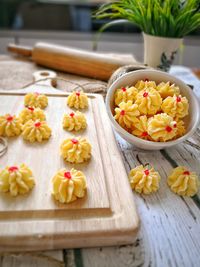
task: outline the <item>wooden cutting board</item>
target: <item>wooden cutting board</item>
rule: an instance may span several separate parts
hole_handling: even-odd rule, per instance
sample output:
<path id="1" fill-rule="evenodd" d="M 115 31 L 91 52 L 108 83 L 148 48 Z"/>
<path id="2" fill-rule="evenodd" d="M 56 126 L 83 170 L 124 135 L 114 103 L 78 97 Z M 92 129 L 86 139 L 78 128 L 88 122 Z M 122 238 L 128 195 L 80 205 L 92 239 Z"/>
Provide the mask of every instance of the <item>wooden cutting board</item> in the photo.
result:
<path id="1" fill-rule="evenodd" d="M 12 197 L 5 193 L 0 193 L 0 250 L 7 251 L 44 250 L 51 249 L 115 245 L 132 243 L 135 239 L 139 223 L 132 192 L 130 188 L 126 173 L 105 108 L 102 96 L 95 94 L 88 94 L 89 100 L 89 108 L 84 112 L 87 118 L 88 126 L 86 130 L 78 133 L 70 133 L 62 129 L 62 115 L 70 110 L 66 104 L 68 94 L 55 89 L 47 81 L 46 84 L 33 85 L 26 89 L 18 91 L 0 91 L 0 114 L 18 114 L 23 108 L 23 98 L 26 93 L 36 91 L 48 94 L 49 104 L 45 111 L 48 123 L 52 130 L 52 136 L 48 141 L 41 144 L 24 142 L 21 136 L 8 139 L 8 151 L 0 159 L 0 168 L 10 165 L 25 163 L 30 167 L 36 180 L 36 185 L 29 195 Z M 51 180 L 54 174 L 62 167 L 70 169 L 74 167 L 83 171 L 87 179 L 87 196 L 70 204 L 58 204 L 51 195 Z M 59 147 L 62 140 L 73 135 L 87 137 L 92 146 L 92 159 L 87 163 L 74 165 L 65 163 L 60 156 Z"/>

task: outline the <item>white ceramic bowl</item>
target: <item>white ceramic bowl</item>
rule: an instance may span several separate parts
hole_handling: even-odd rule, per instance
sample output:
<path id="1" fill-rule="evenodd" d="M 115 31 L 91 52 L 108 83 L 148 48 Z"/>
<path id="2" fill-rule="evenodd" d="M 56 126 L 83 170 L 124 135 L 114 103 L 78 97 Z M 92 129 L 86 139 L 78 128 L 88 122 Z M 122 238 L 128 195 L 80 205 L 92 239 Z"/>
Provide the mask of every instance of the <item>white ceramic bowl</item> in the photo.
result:
<path id="1" fill-rule="evenodd" d="M 149 150 L 158 150 L 162 149 L 167 148 L 180 143 L 187 139 L 194 133 L 198 126 L 200 121 L 200 103 L 196 96 L 193 92 L 191 88 L 187 86 L 184 82 L 177 78 L 167 73 L 155 70 L 137 70 L 139 71 L 134 71 L 126 74 L 117 79 L 110 87 L 108 90 L 106 98 L 106 104 L 107 112 L 113 127 L 119 134 L 123 138 L 128 142 L 142 149 Z M 155 81 L 156 83 L 169 81 L 176 84 L 180 89 L 181 95 L 186 96 L 189 102 L 189 115 L 184 119 L 186 127 L 186 131 L 185 135 L 175 140 L 166 142 L 156 142 L 148 141 L 144 140 L 132 135 L 122 128 L 115 120 L 113 116 L 114 112 L 114 96 L 116 89 L 120 88 L 123 86 L 130 86 L 134 84 L 139 80 L 143 80 L 147 79 Z"/>

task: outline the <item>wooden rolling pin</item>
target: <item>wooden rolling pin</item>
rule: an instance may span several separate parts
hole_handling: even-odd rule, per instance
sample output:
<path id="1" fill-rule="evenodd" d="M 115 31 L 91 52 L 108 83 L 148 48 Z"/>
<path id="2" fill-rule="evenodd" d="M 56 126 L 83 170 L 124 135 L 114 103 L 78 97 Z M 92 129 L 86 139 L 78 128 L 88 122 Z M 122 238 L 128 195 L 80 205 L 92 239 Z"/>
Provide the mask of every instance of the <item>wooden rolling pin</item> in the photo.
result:
<path id="1" fill-rule="evenodd" d="M 110 55 L 103 54 L 91 52 L 73 48 L 44 43 L 38 42 L 33 48 L 12 44 L 8 44 L 8 51 L 16 53 L 27 57 L 31 57 L 34 62 L 40 65 L 45 66 L 57 70 L 88 77 L 102 80 L 107 81 L 115 70 L 122 66 L 126 65 L 135 64 L 133 65 L 140 64 L 133 60 L 128 60 L 120 59 Z"/>

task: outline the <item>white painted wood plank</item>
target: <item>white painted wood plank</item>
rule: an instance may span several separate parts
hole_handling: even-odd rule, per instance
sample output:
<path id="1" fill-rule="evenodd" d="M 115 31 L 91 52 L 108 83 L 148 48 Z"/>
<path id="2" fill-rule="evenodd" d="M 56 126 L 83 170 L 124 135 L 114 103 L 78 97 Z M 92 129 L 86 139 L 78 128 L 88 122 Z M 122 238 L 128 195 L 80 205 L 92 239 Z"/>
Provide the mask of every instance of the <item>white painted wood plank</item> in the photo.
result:
<path id="1" fill-rule="evenodd" d="M 61 250 L 55 250 L 51 251 L 45 251 L 41 252 L 41 254 L 48 257 L 53 258 L 61 262 L 63 262 L 63 251 Z M 37 254 L 39 254 L 38 252 Z"/>
<path id="2" fill-rule="evenodd" d="M 139 151 L 127 143 L 117 135 L 117 139 L 123 152 L 124 160 L 127 172 L 132 168 L 140 164 L 151 163 L 160 173 L 162 178 L 159 191 L 155 194 L 148 196 L 141 196 L 134 193 L 142 225 L 139 236 L 139 242 L 131 246 L 125 246 L 122 254 L 121 247 L 97 249 L 86 249 L 82 250 L 84 263 L 87 266 L 114 266 L 159 266 L 197 266 L 200 261 L 199 251 L 200 247 L 200 242 L 199 238 L 200 234 L 200 215 L 199 208 L 192 199 L 186 197 L 182 198 L 170 191 L 166 181 L 168 175 L 173 167 L 161 152 L 149 152 Z M 200 151 L 186 144 L 183 144 L 167 150 L 168 155 L 179 165 L 185 165 L 200 174 Z M 194 139 L 200 139 L 199 130 L 195 134 Z M 137 256 L 139 252 L 141 261 L 137 262 Z"/>
<path id="3" fill-rule="evenodd" d="M 195 266 L 200 260 L 199 254 L 200 244 L 199 238 L 200 232 L 199 223 L 200 225 L 200 216 L 199 209 L 191 198 L 182 198 L 171 192 L 166 183 L 167 174 L 169 174 L 173 167 L 170 164 L 163 156 L 160 152 L 148 153 L 139 152 L 128 149 L 129 150 L 124 150 L 124 158 L 126 162 L 127 171 L 140 163 L 144 164 L 148 162 L 153 165 L 155 169 L 159 171 L 162 178 L 161 182 L 160 189 L 157 193 L 150 196 L 140 196 L 136 194 L 136 200 L 142 224 L 142 231 L 148 233 L 149 242 L 149 246 L 152 250 L 151 257 L 152 266 L 169 266 L 170 264 L 173 266 Z M 191 159 L 191 148 L 185 149 L 185 146 L 181 145 L 166 151 L 176 160 L 177 164 L 192 165 L 192 170 L 194 167 L 198 174 L 199 172 L 199 168 L 198 153 L 196 159 L 197 160 Z M 193 154 L 198 152 L 193 151 Z"/>
<path id="4" fill-rule="evenodd" d="M 78 266 L 76 266 L 75 259 L 74 250 L 72 249 L 66 249 L 68 250 L 63 250 L 63 251 L 65 266 L 66 267 L 78 267 Z M 80 265 L 79 267 L 82 267 Z"/>
<path id="5" fill-rule="evenodd" d="M 125 267 L 136 267 L 143 266 L 144 264 L 144 249 L 141 243 L 142 241 L 141 239 L 137 239 L 135 243 L 132 245 L 127 246 L 111 247 L 86 249 L 83 250 L 83 256 L 84 266 L 101 267 L 112 267 L 116 266 Z"/>
<path id="6" fill-rule="evenodd" d="M 55 257 L 55 253 L 56 252 L 52 253 L 52 256 L 50 255 L 39 253 L 32 253 L 12 254 L 6 254 L 5 256 L 1 256 L 0 259 L 0 266 L 3 267 L 41 267 L 39 266 L 46 267 L 63 267 L 65 266 L 64 262 L 58 259 L 59 256 L 57 255 L 55 259 L 54 255 Z"/>

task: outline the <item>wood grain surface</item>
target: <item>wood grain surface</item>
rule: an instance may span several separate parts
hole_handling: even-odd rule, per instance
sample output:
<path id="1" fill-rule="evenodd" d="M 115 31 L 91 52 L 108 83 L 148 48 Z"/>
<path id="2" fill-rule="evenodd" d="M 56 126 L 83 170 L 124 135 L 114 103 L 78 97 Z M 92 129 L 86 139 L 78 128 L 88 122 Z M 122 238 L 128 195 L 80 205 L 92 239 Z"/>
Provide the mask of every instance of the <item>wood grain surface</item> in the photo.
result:
<path id="1" fill-rule="evenodd" d="M 112 133 L 111 127 L 105 109 L 102 96 L 94 94 L 89 96 L 89 108 L 84 111 L 87 119 L 88 126 L 86 130 L 79 133 L 70 133 L 62 129 L 62 119 L 64 114 L 70 111 L 66 104 L 67 94 L 64 95 L 51 87 L 44 85 L 34 85 L 22 91 L 21 95 L 10 92 L 6 95 L 0 92 L 0 114 L 5 114 L 9 112 L 12 114 L 18 114 L 23 108 L 23 99 L 26 92 L 35 91 L 43 93 L 47 91 L 49 102 L 48 106 L 45 110 L 47 117 L 47 121 L 52 130 L 52 135 L 49 140 L 40 144 L 36 143 L 32 144 L 26 142 L 20 137 L 12 138 L 8 139 L 8 151 L 0 160 L 1 166 L 8 166 L 17 165 L 24 163 L 30 167 L 33 172 L 36 179 L 36 185 L 28 196 L 19 196 L 14 198 L 5 193 L 0 195 L 0 246 L 1 250 L 9 251 L 49 249 L 68 247 L 86 247 L 103 245 L 124 244 L 130 243 L 136 235 L 138 227 L 138 219 L 126 173 Z M 69 170 L 73 167 L 78 169 L 84 172 L 87 178 L 87 196 L 67 205 L 55 202 L 51 195 L 51 180 L 57 171 L 65 166 Z M 92 157 L 89 162 L 82 164 L 67 164 L 61 157 L 59 151 L 59 146 L 65 138 L 80 136 L 87 137 L 92 147 Z M 125 195 L 126 199 L 122 196 Z"/>
<path id="2" fill-rule="evenodd" d="M 52 135 L 49 140 L 41 144 L 36 142 L 32 144 L 28 142 L 23 141 L 23 138 L 13 138 L 8 140 L 8 152 L 0 160 L 1 166 L 9 166 L 24 163 L 33 171 L 36 182 L 36 186 L 28 196 L 21 196 L 14 199 L 7 194 L 1 195 L 0 210 L 0 219 L 6 219 L 8 215 L 10 219 L 15 219 L 23 217 L 28 218 L 30 214 L 36 218 L 48 218 L 46 217 L 56 218 L 56 212 L 63 210 L 97 209 L 110 208 L 109 199 L 107 192 L 105 181 L 105 177 L 102 163 L 98 138 L 93 109 L 96 104 L 89 98 L 89 109 L 84 112 L 87 119 L 88 127 L 85 131 L 69 133 L 62 128 L 62 122 L 63 114 L 71 112 L 66 103 L 67 96 L 64 97 L 49 97 L 49 103 L 45 111 L 47 118 L 47 122 L 52 130 Z M 80 199 L 68 205 L 56 203 L 51 196 L 51 179 L 61 167 L 69 170 L 72 168 L 77 168 L 86 174 L 88 187 L 87 198 Z M 63 140 L 74 136 L 79 136 L 86 137 L 92 145 L 92 158 L 89 163 L 78 164 L 71 164 L 64 162 L 60 156 L 60 152 L 59 147 Z M 7 114 L 5 113 L 18 114 L 24 107 L 23 102 L 24 96 L 17 96 L 13 95 L 7 96 L 2 96 L 0 92 L 1 103 L 0 106 L 0 114 Z"/>

